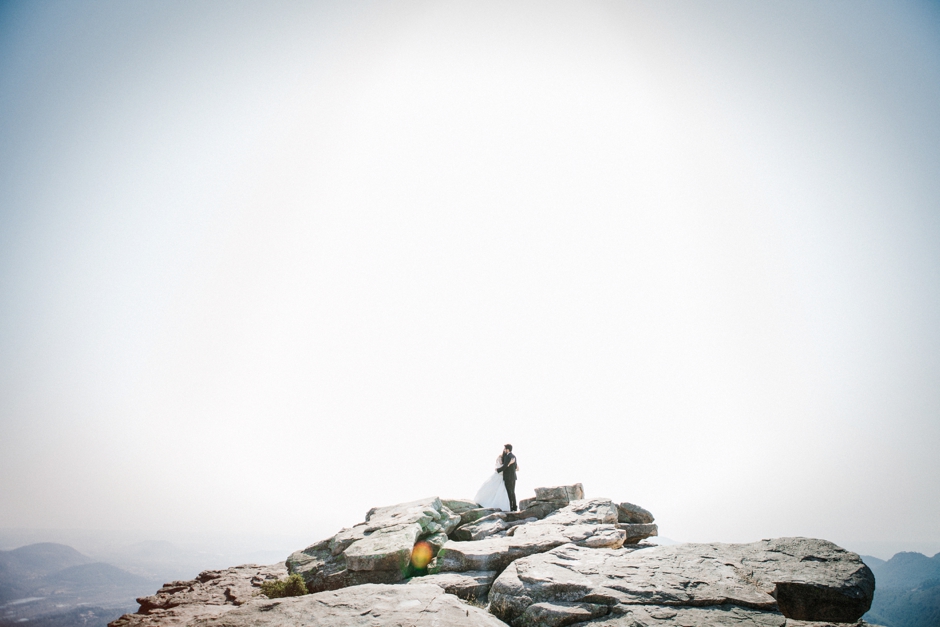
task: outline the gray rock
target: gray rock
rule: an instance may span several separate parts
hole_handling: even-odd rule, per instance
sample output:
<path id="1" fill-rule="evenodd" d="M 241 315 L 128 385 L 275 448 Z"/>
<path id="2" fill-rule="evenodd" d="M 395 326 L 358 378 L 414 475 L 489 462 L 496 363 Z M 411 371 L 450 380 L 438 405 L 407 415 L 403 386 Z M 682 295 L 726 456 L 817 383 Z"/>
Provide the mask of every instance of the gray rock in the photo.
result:
<path id="1" fill-rule="evenodd" d="M 582 484 L 578 483 L 572 485 L 548 487 L 535 488 L 535 501 L 571 501 L 584 499 L 584 493 Z"/>
<path id="2" fill-rule="evenodd" d="M 874 575 L 857 554 L 847 551 L 828 541 L 803 538 L 777 538 L 747 545 L 731 545 L 755 548 L 742 551 L 742 564 L 754 572 L 755 578 L 765 587 L 774 586 L 774 594 L 781 612 L 789 618 L 805 621 L 855 622 L 870 608 L 875 586 Z"/>
<path id="3" fill-rule="evenodd" d="M 723 605 L 703 607 L 682 607 L 655 605 L 620 605 L 611 607 L 611 614 L 603 619 L 589 623 L 590 627 L 687 627 L 691 626 L 700 627 L 784 627 L 789 625 L 786 618 L 777 612 L 762 611 L 733 605 Z M 840 627 L 850 627 L 844 624 Z"/>
<path id="4" fill-rule="evenodd" d="M 644 524 L 649 524 L 654 522 L 654 517 L 649 511 L 635 504 L 625 502 L 618 504 L 619 522 L 623 523 Z"/>
<path id="5" fill-rule="evenodd" d="M 515 517 L 509 522 L 510 518 L 507 513 L 498 512 L 480 519 L 474 523 L 459 528 L 454 534 L 454 539 L 458 541 L 473 541 L 485 539 L 491 537 L 502 537 L 508 535 L 513 535 L 513 528 L 534 522 L 539 518 L 519 519 Z"/>
<path id="6" fill-rule="evenodd" d="M 536 518 L 527 518 L 522 520 L 517 520 L 513 522 L 508 522 L 507 524 L 508 528 L 504 534 L 511 537 L 514 533 L 516 528 L 522 525 L 530 524 L 540 519 Z"/>
<path id="7" fill-rule="evenodd" d="M 470 571 L 461 573 L 451 572 L 430 575 L 408 579 L 408 585 L 425 584 L 433 584 L 441 587 L 448 593 L 470 602 L 486 603 L 488 592 L 499 572 L 495 571 Z"/>
<path id="8" fill-rule="evenodd" d="M 539 552 L 536 548 L 527 553 L 513 550 L 512 538 L 503 537 L 472 541 L 448 541 L 429 566 L 429 573 L 454 572 L 462 572 L 484 570 L 502 571 L 514 559 Z M 560 545 L 555 544 L 544 550 Z"/>
<path id="9" fill-rule="evenodd" d="M 141 606 L 136 614 L 127 614 L 110 623 L 110 627 L 168 627 L 186 625 L 197 619 L 203 619 L 224 614 L 257 598 L 264 598 L 260 592 L 261 582 L 282 579 L 288 575 L 283 563 L 269 566 L 246 565 L 220 570 L 203 571 L 193 580 L 168 582 L 154 595 L 136 599 Z"/>
<path id="10" fill-rule="evenodd" d="M 499 509 L 487 508 L 478 508 L 476 509 L 466 510 L 460 514 L 459 526 L 461 526 L 472 523 L 480 519 L 493 514 L 503 512 Z"/>
<path id="11" fill-rule="evenodd" d="M 615 525 L 607 524 L 542 524 L 532 523 L 515 528 L 511 538 L 519 545 L 531 544 L 540 547 L 554 543 L 554 547 L 569 543 L 592 548 L 619 548 L 624 544 L 625 533 Z"/>
<path id="12" fill-rule="evenodd" d="M 411 552 L 422 530 L 419 524 L 415 523 L 391 531 L 379 530 L 367 537 L 353 543 L 344 550 L 348 570 L 357 571 L 399 571 L 403 578 L 410 561 Z"/>
<path id="13" fill-rule="evenodd" d="M 658 535 L 658 526 L 655 524 L 639 524 L 621 523 L 616 526 L 625 532 L 626 536 L 624 544 L 635 544 L 647 538 Z"/>
<path id="14" fill-rule="evenodd" d="M 597 548 L 616 548 L 622 546 L 625 535 L 614 525 L 574 525 L 530 523 L 511 528 L 512 536 L 490 537 L 482 540 L 465 542 L 453 541 L 446 543 L 429 568 L 430 572 L 462 572 L 476 570 L 492 570 L 501 571 L 515 560 L 527 556 L 545 552 L 564 544 L 573 543 L 581 546 Z"/>
<path id="15" fill-rule="evenodd" d="M 533 518 L 541 519 L 569 504 L 569 500 L 547 501 L 538 501 L 529 498 L 528 503 L 524 501 L 519 504 L 520 510 L 516 512 L 511 512 L 507 513 L 507 521 L 518 520 L 529 518 Z"/>
<path id="16" fill-rule="evenodd" d="M 811 622 L 788 619 L 778 612 L 763 611 L 731 605 L 696 607 L 642 605 L 618 605 L 611 607 L 611 612 L 607 617 L 584 624 L 591 627 L 722 627 L 878 627 L 862 621 L 849 623 L 819 622 Z"/>
<path id="17" fill-rule="evenodd" d="M 365 522 L 339 532 L 330 538 L 293 553 L 286 562 L 289 572 L 301 574 L 312 593 L 367 583 L 393 583 L 408 577 L 411 552 L 416 541 L 428 540 L 434 550 L 439 550 L 446 538 L 460 523 L 460 517 L 444 505 L 439 498 L 434 497 L 408 503 L 372 509 L 367 513 Z"/>
<path id="18" fill-rule="evenodd" d="M 437 555 L 439 551 L 449 539 L 447 535 L 443 531 L 425 538 L 425 541 L 429 543 L 432 547 L 433 551 L 433 555 Z"/>
<path id="19" fill-rule="evenodd" d="M 462 572 L 476 570 L 492 570 L 501 571 L 511 562 L 522 557 L 544 552 L 567 543 L 596 548 L 616 548 L 622 546 L 626 536 L 625 532 L 617 528 L 617 505 L 607 499 L 593 499 L 574 502 L 543 519 L 530 522 L 508 529 L 505 537 L 491 535 L 480 540 L 464 541 L 450 541 L 444 546 L 430 567 L 430 572 Z M 499 512 L 490 515 L 489 520 L 503 522 L 507 514 Z M 456 532 L 465 537 L 463 527 Z"/>
<path id="20" fill-rule="evenodd" d="M 418 524 L 422 530 L 421 535 L 429 535 L 442 531 L 449 534 L 461 523 L 459 517 L 446 507 L 439 498 L 433 497 L 408 503 L 372 509 L 366 514 L 366 522 L 370 529 L 388 529 L 401 525 Z"/>
<path id="21" fill-rule="evenodd" d="M 500 621 L 480 608 L 467 604 L 435 585 L 425 584 L 388 586 L 384 585 L 367 584 L 334 591 L 329 591 L 298 597 L 254 602 L 227 613 L 222 617 L 200 623 L 201 627 L 295 627 L 299 625 L 310 627 L 363 627 L 407 625 L 445 627 L 469 626 L 474 627 L 506 627 Z"/>
<path id="22" fill-rule="evenodd" d="M 290 555 L 286 561 L 288 572 L 301 574 L 304 579 L 309 591 L 316 592 L 341 588 L 346 585 L 346 564 L 345 555 L 341 552 L 335 555 L 330 548 L 332 539 L 327 539 Z"/>
<path id="23" fill-rule="evenodd" d="M 479 519 L 473 523 L 461 527 L 457 529 L 454 535 L 457 540 L 464 540 L 468 541 L 479 540 L 492 536 L 509 528 L 511 524 L 506 522 L 506 514 L 502 512 L 497 512 Z"/>
<path id="24" fill-rule="evenodd" d="M 783 538 L 747 544 L 691 544 L 636 550 L 594 550 L 569 544 L 513 561 L 496 580 L 490 593 L 491 611 L 505 622 L 525 624 L 528 607 L 536 603 L 562 604 L 598 604 L 612 607 L 642 605 L 694 606 L 731 605 L 771 612 L 781 611 L 781 616 L 798 620 L 854 622 L 869 608 L 874 590 L 874 577 L 856 554 L 848 552 L 826 541 L 802 538 Z"/>
<path id="25" fill-rule="evenodd" d="M 616 525 L 618 521 L 618 509 L 616 504 L 608 499 L 597 498 L 593 499 L 572 501 L 569 505 L 549 515 L 544 519 L 535 523 L 535 525 L 550 524 L 611 524 Z"/>
<path id="26" fill-rule="evenodd" d="M 455 514 L 459 515 L 468 510 L 481 508 L 481 505 L 469 500 L 459 499 L 441 499 L 443 505 Z"/>
<path id="27" fill-rule="evenodd" d="M 609 607 L 603 604 L 583 603 L 567 603 L 563 602 L 555 603 L 540 602 L 529 605 L 524 614 L 513 622 L 513 627 L 534 627 L 538 626 L 557 627 L 586 621 L 597 617 L 604 616 L 609 612 Z"/>

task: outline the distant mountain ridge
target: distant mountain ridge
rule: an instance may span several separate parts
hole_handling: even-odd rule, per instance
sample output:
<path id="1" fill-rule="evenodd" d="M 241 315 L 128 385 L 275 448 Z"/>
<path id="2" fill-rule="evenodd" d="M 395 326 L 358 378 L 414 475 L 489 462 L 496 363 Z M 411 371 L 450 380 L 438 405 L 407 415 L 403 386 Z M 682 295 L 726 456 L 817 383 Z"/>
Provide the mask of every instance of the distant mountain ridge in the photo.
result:
<path id="1" fill-rule="evenodd" d="M 868 622 L 891 627 L 937 627 L 940 623 L 940 552 L 932 557 L 914 552 L 900 552 L 887 561 L 870 556 L 862 556 L 863 560 L 875 574 L 876 590 L 871 608 L 864 618 Z"/>
<path id="2" fill-rule="evenodd" d="M 940 552 L 932 557 L 916 552 L 899 552 L 886 562 L 869 556 L 863 556 L 863 559 L 875 573 L 879 587 L 892 588 L 911 588 L 927 580 L 940 578 Z"/>
<path id="3" fill-rule="evenodd" d="M 8 551 L 0 551 L 0 605 L 19 599 L 30 596 L 30 592 L 37 584 L 39 578 L 70 567 L 87 564 L 95 561 L 70 547 L 55 543 L 39 543 Z"/>
<path id="4" fill-rule="evenodd" d="M 69 567 L 93 562 L 93 559 L 80 553 L 70 546 L 56 543 L 47 542 L 29 545 L 9 551 L 0 551 L 0 577 L 6 575 L 20 577 L 33 577 L 45 575 Z"/>
<path id="5" fill-rule="evenodd" d="M 98 562 L 66 545 L 54 543 L 38 543 L 7 551 L 0 551 L 0 627 L 28 621 L 30 625 L 47 627 L 81 623 L 88 626 L 103 625 L 133 605 L 135 598 L 149 590 L 154 582 L 106 563 Z"/>

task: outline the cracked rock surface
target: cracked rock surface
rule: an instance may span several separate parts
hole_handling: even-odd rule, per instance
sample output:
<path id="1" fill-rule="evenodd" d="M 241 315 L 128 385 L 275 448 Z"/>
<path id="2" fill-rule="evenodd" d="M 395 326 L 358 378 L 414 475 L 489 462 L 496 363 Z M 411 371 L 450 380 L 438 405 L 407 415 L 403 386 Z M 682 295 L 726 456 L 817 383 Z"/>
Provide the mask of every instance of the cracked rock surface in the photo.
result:
<path id="1" fill-rule="evenodd" d="M 632 606 L 707 607 L 735 607 L 770 612 L 779 617 L 807 621 L 833 621 L 853 624 L 869 609 L 874 590 L 874 577 L 858 556 L 822 539 L 784 538 L 745 544 L 689 544 L 633 550 L 592 549 L 569 544 L 515 561 L 496 579 L 490 593 L 491 612 L 516 627 L 528 625 L 570 624 L 638 608 Z"/>
<path id="2" fill-rule="evenodd" d="M 194 620 L 218 616 L 261 596 L 260 589 L 261 582 L 279 580 L 287 575 L 287 570 L 283 563 L 268 566 L 246 565 L 220 570 L 203 571 L 194 580 L 167 582 L 155 595 L 137 598 L 140 608 L 136 614 L 127 614 L 112 622 L 109 627 L 140 627 L 190 625 Z"/>
<path id="3" fill-rule="evenodd" d="M 505 627 L 505 624 L 481 608 L 466 604 L 436 585 L 388 585 L 367 584 L 334 591 L 329 591 L 293 598 L 255 601 L 218 617 L 200 623 L 200 627 L 253 627 L 263 625 L 269 627 L 372 627 L 378 625 L 386 626 L 469 627 Z"/>
<path id="4" fill-rule="evenodd" d="M 431 572 L 460 572 L 482 570 L 492 570 L 501 571 L 517 559 L 531 555 L 545 552 L 562 545 L 570 543 L 593 548 L 617 548 L 623 545 L 626 538 L 626 532 L 618 527 L 618 506 L 608 499 L 591 499 L 575 501 L 539 520 L 530 521 L 510 527 L 505 524 L 495 524 L 488 528 L 494 531 L 490 536 L 481 535 L 477 540 L 466 541 L 450 540 L 444 545 L 431 568 Z M 478 524 L 469 525 L 474 531 L 487 530 L 487 526 Z M 502 519 L 494 518 L 494 523 L 502 523 Z"/>

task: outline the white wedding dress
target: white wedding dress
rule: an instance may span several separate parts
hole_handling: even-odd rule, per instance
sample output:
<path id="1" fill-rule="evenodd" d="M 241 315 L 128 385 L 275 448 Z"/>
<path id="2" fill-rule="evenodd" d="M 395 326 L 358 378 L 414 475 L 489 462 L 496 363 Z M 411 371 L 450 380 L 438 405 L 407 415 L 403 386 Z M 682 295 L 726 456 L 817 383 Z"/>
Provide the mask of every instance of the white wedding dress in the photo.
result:
<path id="1" fill-rule="evenodd" d="M 481 486 L 474 499 L 475 502 L 486 508 L 499 509 L 503 511 L 510 511 L 510 503 L 507 490 L 501 473 L 494 472 L 490 478 Z"/>

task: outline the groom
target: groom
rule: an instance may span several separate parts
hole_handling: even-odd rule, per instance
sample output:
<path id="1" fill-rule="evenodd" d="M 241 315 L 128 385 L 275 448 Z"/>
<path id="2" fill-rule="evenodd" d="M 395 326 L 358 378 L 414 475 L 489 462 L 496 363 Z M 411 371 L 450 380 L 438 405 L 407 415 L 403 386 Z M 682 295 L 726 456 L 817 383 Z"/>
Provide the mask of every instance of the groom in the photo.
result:
<path id="1" fill-rule="evenodd" d="M 510 502 L 511 511 L 517 511 L 517 507 L 516 498 L 514 490 L 516 481 L 517 464 L 516 457 L 512 452 L 512 444 L 505 444 L 501 460 L 501 465 L 496 471 L 503 473 L 503 478 Z"/>

